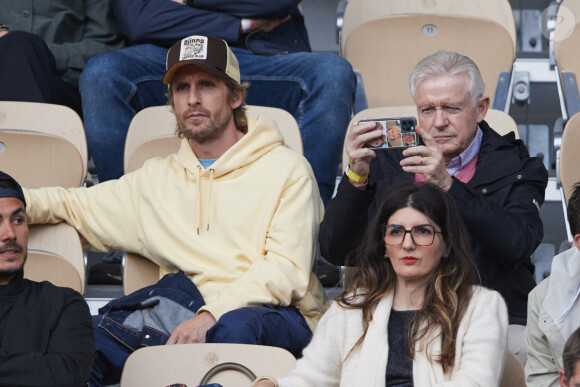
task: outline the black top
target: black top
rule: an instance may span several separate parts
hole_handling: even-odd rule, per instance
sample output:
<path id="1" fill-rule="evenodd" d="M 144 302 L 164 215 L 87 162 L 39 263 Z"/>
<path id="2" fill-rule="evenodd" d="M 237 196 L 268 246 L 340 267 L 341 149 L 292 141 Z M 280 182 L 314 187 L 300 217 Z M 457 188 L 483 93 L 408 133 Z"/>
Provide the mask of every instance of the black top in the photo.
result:
<path id="1" fill-rule="evenodd" d="M 388 325 L 388 344 L 389 348 L 386 375 L 386 387 L 413 387 L 413 366 L 408 344 L 408 330 L 410 322 L 416 311 L 399 311 L 391 309 Z"/>
<path id="2" fill-rule="evenodd" d="M 11 282 L 6 285 L 0 285 L 0 347 L 1 347 L 5 332 L 7 320 L 10 313 L 17 298 L 23 287 L 23 283 L 19 279 L 23 277 L 22 269 L 14 278 Z"/>
<path id="3" fill-rule="evenodd" d="M 0 386 L 40 386 L 77 387 L 86 385 L 92 368 L 95 348 L 92 320 L 87 303 L 79 293 L 69 288 L 57 287 L 46 281 L 42 282 L 31 281 L 24 278 L 21 270 L 8 285 L 0 286 Z"/>

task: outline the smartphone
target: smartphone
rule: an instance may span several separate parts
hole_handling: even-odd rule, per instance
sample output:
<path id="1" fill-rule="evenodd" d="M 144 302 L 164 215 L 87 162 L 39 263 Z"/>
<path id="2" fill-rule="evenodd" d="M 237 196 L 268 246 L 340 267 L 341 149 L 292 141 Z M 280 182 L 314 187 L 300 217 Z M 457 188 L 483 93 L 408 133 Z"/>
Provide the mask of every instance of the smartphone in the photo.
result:
<path id="1" fill-rule="evenodd" d="M 417 122 L 415 117 L 398 117 L 396 118 L 367 119 L 359 121 L 359 123 L 368 122 L 372 121 L 377 123 L 377 127 L 382 130 L 383 133 L 381 137 L 371 143 L 365 144 L 364 148 L 377 149 L 400 148 L 405 148 L 424 144 L 421 137 L 415 130 Z"/>

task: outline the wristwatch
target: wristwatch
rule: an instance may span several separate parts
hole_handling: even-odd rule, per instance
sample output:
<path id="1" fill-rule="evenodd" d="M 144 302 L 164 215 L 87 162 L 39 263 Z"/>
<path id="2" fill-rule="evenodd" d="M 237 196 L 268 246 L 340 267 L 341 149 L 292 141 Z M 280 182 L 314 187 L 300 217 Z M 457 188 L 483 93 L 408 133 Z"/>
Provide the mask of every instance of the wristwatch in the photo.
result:
<path id="1" fill-rule="evenodd" d="M 8 26 L 4 24 L 0 24 L 0 31 L 10 31 L 9 27 Z"/>

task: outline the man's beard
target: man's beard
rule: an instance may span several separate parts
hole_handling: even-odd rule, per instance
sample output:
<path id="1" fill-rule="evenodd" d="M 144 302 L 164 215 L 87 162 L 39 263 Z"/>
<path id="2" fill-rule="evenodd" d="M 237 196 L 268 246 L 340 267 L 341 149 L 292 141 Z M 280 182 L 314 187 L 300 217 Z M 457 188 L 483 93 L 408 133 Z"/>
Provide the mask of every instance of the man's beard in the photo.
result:
<path id="1" fill-rule="evenodd" d="M 23 269 L 24 264 L 26 263 L 27 257 L 27 253 L 25 250 L 22 263 L 18 268 L 7 270 L 0 270 L 0 280 L 10 279 L 16 274 Z M 17 248 L 22 253 L 24 249 L 14 241 L 8 241 L 2 246 L 0 246 L 0 251 L 11 248 Z"/>
<path id="2" fill-rule="evenodd" d="M 207 116 L 206 118 L 209 122 L 206 124 L 194 125 L 193 128 L 188 128 L 183 117 L 187 116 L 191 111 L 185 112 L 181 117 L 177 117 L 177 132 L 178 136 L 186 138 L 200 144 L 212 142 L 220 138 L 225 131 L 233 113 L 228 107 L 222 107 L 212 116 Z"/>

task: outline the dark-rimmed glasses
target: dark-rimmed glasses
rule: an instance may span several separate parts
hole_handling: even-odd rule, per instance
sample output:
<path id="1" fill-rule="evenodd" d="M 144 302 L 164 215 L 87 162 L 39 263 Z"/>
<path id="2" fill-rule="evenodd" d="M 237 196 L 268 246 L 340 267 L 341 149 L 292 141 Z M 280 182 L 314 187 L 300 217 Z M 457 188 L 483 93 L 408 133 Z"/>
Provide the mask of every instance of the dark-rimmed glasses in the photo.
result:
<path id="1" fill-rule="evenodd" d="M 414 244 L 420 246 L 428 246 L 433 244 L 436 233 L 442 234 L 440 231 L 436 231 L 434 227 L 428 224 L 418 225 L 414 226 L 409 230 L 405 229 L 402 225 L 391 224 L 386 226 L 385 231 L 385 243 L 388 245 L 401 245 L 403 242 L 407 233 L 410 233 Z"/>

